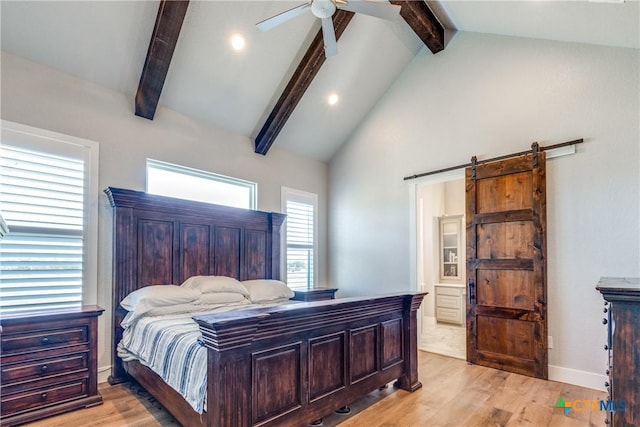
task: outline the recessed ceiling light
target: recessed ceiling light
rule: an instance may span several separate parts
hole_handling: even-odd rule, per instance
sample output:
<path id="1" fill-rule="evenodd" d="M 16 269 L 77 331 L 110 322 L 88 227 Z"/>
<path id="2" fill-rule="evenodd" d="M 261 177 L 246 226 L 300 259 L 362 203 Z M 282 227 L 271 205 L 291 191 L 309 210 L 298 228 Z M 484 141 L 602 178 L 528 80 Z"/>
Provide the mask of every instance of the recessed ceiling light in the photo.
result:
<path id="1" fill-rule="evenodd" d="M 338 94 L 334 93 L 332 93 L 328 96 L 327 101 L 329 105 L 334 105 L 339 101 L 339 97 Z"/>
<path id="2" fill-rule="evenodd" d="M 231 45 L 234 51 L 239 52 L 243 50 L 245 46 L 245 40 L 243 36 L 238 34 L 236 34 L 231 37 Z"/>

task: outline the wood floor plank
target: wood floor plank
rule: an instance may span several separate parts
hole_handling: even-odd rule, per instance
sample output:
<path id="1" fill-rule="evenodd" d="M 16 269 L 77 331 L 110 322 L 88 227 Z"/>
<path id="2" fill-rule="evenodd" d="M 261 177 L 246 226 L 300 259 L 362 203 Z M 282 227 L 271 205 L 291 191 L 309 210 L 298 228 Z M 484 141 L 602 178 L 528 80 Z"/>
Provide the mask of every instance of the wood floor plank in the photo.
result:
<path id="1" fill-rule="evenodd" d="M 491 396 L 490 394 L 470 389 L 461 393 L 454 399 L 444 406 L 428 420 L 426 425 L 440 426 L 445 427 L 451 427 L 466 426 L 470 424 L 477 411 L 482 408 L 485 403 Z"/>
<path id="2" fill-rule="evenodd" d="M 507 425 L 513 415 L 512 413 L 496 408 L 492 408 L 484 404 L 479 410 L 475 411 L 466 424 L 467 427 L 484 427 L 489 426 L 502 427 Z"/>
<path id="3" fill-rule="evenodd" d="M 514 414 L 506 425 L 507 427 L 516 426 L 536 427 L 549 425 L 553 414 L 553 409 L 549 409 L 549 405 L 541 405 L 537 403 L 528 403 L 523 405 L 519 408 L 518 412 Z"/>
<path id="4" fill-rule="evenodd" d="M 475 365 L 470 365 L 461 360 L 424 352 L 419 353 L 419 377 L 424 387 L 412 393 L 390 387 L 386 389 L 373 392 L 351 405 L 352 411 L 349 415 L 331 414 L 325 417 L 323 427 L 413 427 L 432 426 L 477 427 L 494 426 L 517 427 L 572 427 L 603 426 L 606 414 L 598 410 L 572 410 L 565 415 L 562 408 L 554 408 L 560 396 L 570 403 L 577 400 L 596 401 L 606 398 L 606 394 L 599 391 L 552 381 L 546 381 Z M 124 384 L 113 386 L 103 383 L 98 387 L 104 401 L 103 405 L 72 412 L 29 424 L 28 427 L 92 427 L 96 426 L 123 427 L 180 427 L 170 414 L 139 386 Z"/>

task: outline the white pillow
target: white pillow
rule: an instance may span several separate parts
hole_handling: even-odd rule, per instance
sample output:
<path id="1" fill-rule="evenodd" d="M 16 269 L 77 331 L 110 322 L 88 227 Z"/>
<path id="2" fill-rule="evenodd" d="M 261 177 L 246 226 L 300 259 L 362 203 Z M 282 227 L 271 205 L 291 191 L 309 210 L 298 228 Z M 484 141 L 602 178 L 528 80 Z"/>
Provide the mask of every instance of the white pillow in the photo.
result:
<path id="1" fill-rule="evenodd" d="M 287 299 L 294 296 L 294 292 L 289 288 L 288 288 L 284 282 L 278 280 L 264 279 L 258 279 L 256 280 L 251 280 L 240 282 L 249 290 L 249 299 L 254 303 L 258 303 L 277 300 L 280 299 Z"/>
<path id="2" fill-rule="evenodd" d="M 192 276 L 182 283 L 181 287 L 196 289 L 201 293 L 228 292 L 241 294 L 247 297 L 249 296 L 249 292 L 245 286 L 243 286 L 241 282 L 234 278 L 225 276 Z"/>
<path id="3" fill-rule="evenodd" d="M 195 312 L 199 311 L 201 306 L 196 305 L 193 303 L 185 303 L 181 304 L 177 304 L 173 305 L 161 306 L 149 309 L 145 312 L 129 311 L 121 323 L 121 327 L 126 328 L 133 324 L 138 319 L 143 316 L 159 316 Z"/>
<path id="4" fill-rule="evenodd" d="M 129 311 L 121 322 L 121 326 L 126 329 L 141 317 L 151 317 L 183 314 L 188 313 L 195 314 L 210 311 L 217 311 L 221 308 L 238 307 L 251 304 L 249 300 L 242 295 L 234 293 L 211 293 L 209 294 L 201 294 L 201 298 L 193 302 L 156 307 L 149 309 L 145 312 L 135 311 Z"/>
<path id="5" fill-rule="evenodd" d="M 144 287 L 132 292 L 123 299 L 120 304 L 125 309 L 130 312 L 134 311 L 139 314 L 144 313 L 156 307 L 166 306 L 179 304 L 190 303 L 200 298 L 201 292 L 196 289 L 183 288 L 175 285 L 152 285 Z"/>
<path id="6" fill-rule="evenodd" d="M 252 302 L 252 304 L 261 306 L 270 307 L 281 305 L 305 302 L 303 301 L 298 301 L 292 300 L 288 297 L 286 298 L 282 298 L 266 301 L 256 302 Z"/>
<path id="7" fill-rule="evenodd" d="M 245 296 L 239 293 L 225 292 L 212 292 L 210 293 L 204 293 L 200 295 L 199 299 L 194 302 L 194 304 L 201 305 L 223 304 L 227 304 L 240 302 L 244 301 L 249 302 Z"/>

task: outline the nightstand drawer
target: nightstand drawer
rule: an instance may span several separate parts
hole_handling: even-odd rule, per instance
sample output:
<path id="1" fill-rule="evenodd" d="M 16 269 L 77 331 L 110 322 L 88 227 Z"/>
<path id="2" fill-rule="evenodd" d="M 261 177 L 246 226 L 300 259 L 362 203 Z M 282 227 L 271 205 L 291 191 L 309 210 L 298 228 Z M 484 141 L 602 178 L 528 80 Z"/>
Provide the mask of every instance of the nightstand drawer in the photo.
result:
<path id="1" fill-rule="evenodd" d="M 54 347 L 62 345 L 68 345 L 76 343 L 83 343 L 88 342 L 89 338 L 88 329 L 87 325 L 74 327 L 34 331 L 28 334 L 21 333 L 19 334 L 6 334 L 2 336 L 0 347 L 4 356 L 14 353 Z"/>
<path id="2" fill-rule="evenodd" d="M 82 353 L 47 359 L 42 359 L 5 365 L 1 366 L 1 373 L 2 389 L 6 392 L 8 387 L 18 382 L 24 382 L 52 377 L 62 373 L 68 374 L 75 371 L 88 369 L 88 353 Z"/>
<path id="3" fill-rule="evenodd" d="M 462 323 L 461 314 L 461 310 L 457 309 L 453 309 L 437 307 L 436 310 L 436 316 L 437 320 L 446 322 L 457 323 Z"/>
<path id="4" fill-rule="evenodd" d="M 461 293 L 462 289 L 458 286 L 450 285 L 445 285 L 440 284 L 436 285 L 436 294 L 439 295 L 446 295 L 458 297 L 462 294 Z"/>
<path id="5" fill-rule="evenodd" d="M 436 298 L 436 306 L 438 307 L 456 309 L 461 309 L 461 300 L 459 296 L 437 295 Z"/>
<path id="6" fill-rule="evenodd" d="M 34 390 L 22 393 L 11 394 L 2 396 L 0 411 L 4 415 L 16 414 L 34 408 L 41 408 L 68 400 L 77 399 L 87 396 L 87 379 Z"/>

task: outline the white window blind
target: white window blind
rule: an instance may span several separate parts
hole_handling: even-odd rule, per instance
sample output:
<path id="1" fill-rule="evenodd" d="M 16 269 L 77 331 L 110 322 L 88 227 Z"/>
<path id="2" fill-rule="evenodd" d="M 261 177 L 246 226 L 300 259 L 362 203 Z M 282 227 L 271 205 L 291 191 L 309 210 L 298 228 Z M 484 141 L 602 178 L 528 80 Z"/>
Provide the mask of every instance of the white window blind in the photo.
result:
<path id="1" fill-rule="evenodd" d="M 0 312 L 9 313 L 24 310 L 38 310 L 57 309 L 79 306 L 83 301 L 83 292 L 87 274 L 88 246 L 88 236 L 87 225 L 91 216 L 87 208 L 90 188 L 88 184 L 88 169 L 91 165 L 89 150 L 85 147 L 44 138 L 31 145 L 23 142 L 36 137 L 22 133 L 12 133 L 3 129 L 3 140 L 0 149 L 0 209 L 10 231 L 0 240 Z"/>
<path id="2" fill-rule="evenodd" d="M 147 193 L 217 204 L 234 207 L 249 209 L 256 209 L 257 203 L 257 184 L 253 182 L 200 170 L 151 159 L 147 159 Z"/>
<path id="3" fill-rule="evenodd" d="M 286 252 L 285 256 L 286 268 L 286 284 L 293 289 L 310 289 L 314 287 L 316 280 L 315 274 L 316 254 L 316 237 L 317 195 L 287 188 L 283 188 L 283 200 L 287 217 L 285 225 L 286 231 Z"/>

